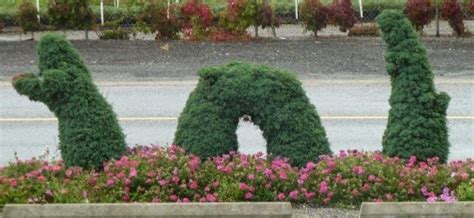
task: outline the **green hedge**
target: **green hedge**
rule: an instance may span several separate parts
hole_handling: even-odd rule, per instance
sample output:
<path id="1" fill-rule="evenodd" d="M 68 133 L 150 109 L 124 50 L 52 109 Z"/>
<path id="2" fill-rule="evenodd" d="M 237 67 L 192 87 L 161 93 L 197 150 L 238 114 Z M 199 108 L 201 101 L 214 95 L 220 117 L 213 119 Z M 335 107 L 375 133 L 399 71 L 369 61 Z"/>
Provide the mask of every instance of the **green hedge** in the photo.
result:
<path id="1" fill-rule="evenodd" d="M 13 86 L 19 94 L 28 96 L 30 100 L 42 102 L 55 114 L 59 122 L 59 134 L 61 155 L 65 162 L 65 166 L 78 166 L 86 168 L 101 168 L 104 161 L 121 157 L 126 151 L 125 137 L 119 125 L 116 116 L 111 107 L 100 93 L 92 80 L 90 73 L 72 44 L 59 35 L 48 34 L 42 38 L 38 44 L 39 67 L 40 71 L 39 75 L 29 74 L 21 74 L 13 77 Z"/>
<path id="2" fill-rule="evenodd" d="M 446 113 L 450 98 L 445 92 L 437 93 L 433 81 L 434 77 L 427 57 L 426 50 L 418 39 L 417 35 L 410 22 L 401 11 L 391 10 L 386 10 L 376 19 L 388 48 L 386 53 L 387 71 L 391 78 L 392 90 L 389 102 L 391 107 L 389 112 L 388 123 L 383 138 L 383 152 L 390 156 L 398 156 L 406 159 L 414 155 L 420 160 L 425 160 L 429 158 L 438 157 L 442 163 L 446 163 L 449 152 L 449 146 Z"/>
<path id="3" fill-rule="evenodd" d="M 236 131 L 240 116 L 249 115 L 254 123 L 262 129 L 264 137 L 267 141 L 267 152 L 273 155 L 291 158 L 290 162 L 297 166 L 302 166 L 311 160 L 317 160 L 319 156 L 331 153 L 325 131 L 315 108 L 310 102 L 296 77 L 286 71 L 274 69 L 261 65 L 255 65 L 235 62 L 224 66 L 204 68 L 198 72 L 200 79 L 197 87 L 190 95 L 184 109 L 179 118 L 177 130 L 175 134 L 175 144 L 183 146 L 187 151 L 206 158 L 227 153 L 232 150 L 238 150 L 238 145 Z"/>

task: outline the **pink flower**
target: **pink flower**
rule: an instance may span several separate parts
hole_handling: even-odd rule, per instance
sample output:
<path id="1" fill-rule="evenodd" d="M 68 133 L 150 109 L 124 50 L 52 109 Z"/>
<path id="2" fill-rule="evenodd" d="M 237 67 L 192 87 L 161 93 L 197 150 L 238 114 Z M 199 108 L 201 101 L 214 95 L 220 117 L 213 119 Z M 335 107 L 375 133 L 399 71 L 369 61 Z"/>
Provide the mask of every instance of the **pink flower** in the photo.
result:
<path id="1" fill-rule="evenodd" d="M 66 170 L 65 174 L 67 177 L 71 177 L 73 173 L 73 171 L 71 169 L 67 169 L 69 170 Z"/>
<path id="2" fill-rule="evenodd" d="M 326 182 L 324 181 L 323 180 L 320 184 L 320 187 L 319 192 L 322 193 L 326 193 L 328 189 L 328 186 Z"/>
<path id="3" fill-rule="evenodd" d="M 351 193 L 351 194 L 353 197 L 357 197 L 361 194 L 360 193 L 357 189 L 353 189 Z"/>
<path id="4" fill-rule="evenodd" d="M 198 188 L 198 183 L 195 181 L 191 180 L 189 186 L 190 189 L 195 190 Z"/>
<path id="5" fill-rule="evenodd" d="M 277 197 L 279 201 L 284 201 L 286 198 L 285 194 L 280 192 Z"/>
<path id="6" fill-rule="evenodd" d="M 13 179 L 9 179 L 10 186 L 13 188 L 17 186 L 17 180 L 12 178 Z"/>
<path id="7" fill-rule="evenodd" d="M 279 178 L 283 180 L 287 180 L 288 178 L 287 173 L 283 171 L 282 170 L 279 174 Z"/>
<path id="8" fill-rule="evenodd" d="M 247 200 L 251 200 L 253 198 L 253 194 L 251 192 L 247 192 L 246 194 L 245 192 L 245 199 Z"/>
<path id="9" fill-rule="evenodd" d="M 268 178 L 269 178 L 273 175 L 273 171 L 272 170 L 267 168 L 267 169 L 264 170 L 264 175 Z"/>
<path id="10" fill-rule="evenodd" d="M 160 186 L 164 186 L 168 183 L 166 181 L 162 179 L 163 180 L 159 180 L 159 182 Z"/>
<path id="11" fill-rule="evenodd" d="M 220 184 L 219 181 L 214 181 L 212 184 L 212 185 L 214 188 L 218 188 Z"/>
<path id="12" fill-rule="evenodd" d="M 116 177 L 120 179 L 125 178 L 125 173 L 123 172 L 121 172 L 117 174 Z"/>
<path id="13" fill-rule="evenodd" d="M 360 175 L 364 174 L 365 171 L 363 167 L 361 166 L 355 166 L 352 168 L 352 172 L 360 176 Z"/>
<path id="14" fill-rule="evenodd" d="M 45 181 L 45 177 L 42 175 L 41 175 L 37 177 L 37 180 L 41 182 L 44 182 Z"/>
<path id="15" fill-rule="evenodd" d="M 247 190 L 247 185 L 244 183 L 240 183 L 239 187 L 241 191 L 242 190 Z"/>
<path id="16" fill-rule="evenodd" d="M 112 179 L 108 179 L 106 185 L 109 187 L 113 186 L 115 183 L 116 182 Z"/>
<path id="17" fill-rule="evenodd" d="M 61 170 L 63 168 L 59 165 L 54 165 L 52 168 L 52 170 L 53 172 L 57 172 Z"/>
<path id="18" fill-rule="evenodd" d="M 195 156 L 191 156 L 189 162 L 188 160 L 188 165 L 191 170 L 193 171 L 197 169 L 199 167 L 200 161 L 199 157 Z"/>
<path id="19" fill-rule="evenodd" d="M 129 202 L 130 198 L 128 194 L 126 194 L 122 196 L 122 200 L 127 202 L 128 200 Z"/>
<path id="20" fill-rule="evenodd" d="M 312 192 L 309 192 L 305 193 L 305 198 L 308 200 L 310 200 L 316 196 L 316 193 Z"/>
<path id="21" fill-rule="evenodd" d="M 255 178 L 254 174 L 250 174 L 246 177 L 250 180 L 253 181 Z"/>
<path id="22" fill-rule="evenodd" d="M 130 170 L 129 177 L 136 177 L 137 175 L 137 170 L 135 168 L 131 168 Z"/>
<path id="23" fill-rule="evenodd" d="M 294 200 L 296 200 L 298 198 L 298 194 L 299 194 L 298 190 L 293 190 L 295 191 L 291 191 L 289 194 L 289 197 Z"/>
<path id="24" fill-rule="evenodd" d="M 437 197 L 436 196 L 431 196 L 433 197 L 429 197 L 427 200 L 428 203 L 432 203 L 437 201 Z"/>
<path id="25" fill-rule="evenodd" d="M 362 188 L 362 191 L 367 192 L 370 190 L 370 185 L 366 183 L 365 183 Z"/>
<path id="26" fill-rule="evenodd" d="M 182 199 L 182 202 L 184 203 L 188 203 L 191 201 L 189 199 L 185 197 L 185 198 Z"/>
<path id="27" fill-rule="evenodd" d="M 373 181 L 377 178 L 373 175 L 369 175 L 368 180 L 369 181 Z"/>
<path id="28" fill-rule="evenodd" d="M 206 200 L 209 202 L 216 202 L 217 199 L 215 195 L 213 194 L 207 194 L 206 196 Z"/>
<path id="29" fill-rule="evenodd" d="M 314 162 L 310 161 L 306 164 L 306 169 L 309 170 L 313 170 L 316 166 Z"/>
<path id="30" fill-rule="evenodd" d="M 248 191 L 253 192 L 255 191 L 255 188 L 252 186 L 248 186 Z"/>
<path id="31" fill-rule="evenodd" d="M 177 195 L 174 194 L 169 196 L 170 201 L 176 202 L 178 199 Z"/>

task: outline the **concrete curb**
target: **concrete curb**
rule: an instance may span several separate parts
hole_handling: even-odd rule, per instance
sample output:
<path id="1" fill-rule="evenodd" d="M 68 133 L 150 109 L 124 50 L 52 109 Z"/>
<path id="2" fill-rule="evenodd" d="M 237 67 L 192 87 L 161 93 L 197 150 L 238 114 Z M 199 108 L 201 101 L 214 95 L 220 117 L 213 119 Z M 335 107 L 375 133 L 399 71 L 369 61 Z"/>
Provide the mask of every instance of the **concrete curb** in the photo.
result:
<path id="1" fill-rule="evenodd" d="M 404 202 L 382 203 L 364 202 L 361 207 L 359 216 L 360 218 L 391 217 L 389 218 L 408 217 L 412 218 L 423 217 L 474 217 L 474 202 L 460 202 L 452 203 L 436 202 L 432 203 L 422 202 Z"/>
<path id="2" fill-rule="evenodd" d="M 236 202 L 234 203 L 141 203 L 119 204 L 50 204 L 38 205 L 16 204 L 7 204 L 3 209 L 3 218 L 32 217 L 72 217 L 76 218 L 95 217 L 132 217 L 137 218 L 142 217 L 153 218 L 151 217 L 170 218 L 205 217 L 214 218 L 212 217 L 247 218 L 291 218 L 292 214 L 292 208 L 290 202 Z"/>

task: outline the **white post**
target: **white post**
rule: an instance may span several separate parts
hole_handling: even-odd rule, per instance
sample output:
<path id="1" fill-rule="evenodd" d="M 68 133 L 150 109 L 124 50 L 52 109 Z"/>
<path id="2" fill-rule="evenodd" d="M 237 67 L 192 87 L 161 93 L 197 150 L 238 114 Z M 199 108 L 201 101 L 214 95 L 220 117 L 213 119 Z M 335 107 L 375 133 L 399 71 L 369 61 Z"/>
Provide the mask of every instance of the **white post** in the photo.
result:
<path id="1" fill-rule="evenodd" d="M 167 19 L 169 19 L 170 15 L 170 0 L 167 0 Z"/>
<path id="2" fill-rule="evenodd" d="M 38 12 L 37 17 L 39 23 L 40 21 L 40 5 L 39 0 L 36 0 L 37 14 Z"/>
<path id="3" fill-rule="evenodd" d="M 362 0 L 359 0 L 359 5 L 360 13 L 360 17 L 363 18 L 363 11 Z"/>
<path id="4" fill-rule="evenodd" d="M 104 25 L 104 7 L 103 0 L 101 0 L 100 5 L 100 11 L 101 21 L 101 25 Z"/>
<path id="5" fill-rule="evenodd" d="M 121 7 L 120 6 L 120 0 L 117 0 L 117 8 Z"/>
<path id="6" fill-rule="evenodd" d="M 299 18 L 298 4 L 298 0 L 293 1 L 295 2 L 295 19 L 298 20 Z"/>

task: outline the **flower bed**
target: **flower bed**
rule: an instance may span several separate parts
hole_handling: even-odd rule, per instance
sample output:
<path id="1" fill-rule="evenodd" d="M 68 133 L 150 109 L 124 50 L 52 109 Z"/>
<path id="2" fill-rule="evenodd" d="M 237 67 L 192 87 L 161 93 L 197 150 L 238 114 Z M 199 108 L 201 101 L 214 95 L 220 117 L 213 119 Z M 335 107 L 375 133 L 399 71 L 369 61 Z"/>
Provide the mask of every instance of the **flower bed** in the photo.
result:
<path id="1" fill-rule="evenodd" d="M 105 163 L 102 171 L 88 171 L 75 167 L 66 169 L 62 161 L 50 162 L 40 160 L 18 161 L 0 169 L 0 205 L 10 203 L 78 203 L 153 202 L 223 202 L 246 201 L 287 201 L 322 206 L 349 207 L 358 207 L 364 201 L 457 201 L 456 196 L 468 196 L 458 200 L 471 200 L 474 180 L 474 161 L 469 159 L 465 161 L 455 161 L 448 164 L 438 164 L 436 158 L 423 162 L 417 162 L 413 156 L 408 162 L 395 158 L 388 158 L 377 152 L 341 151 L 338 155 L 322 157 L 319 163 L 308 162 L 304 168 L 292 168 L 285 159 L 273 158 L 266 158 L 260 153 L 253 155 L 234 153 L 202 161 L 198 157 L 186 154 L 182 148 L 175 146 L 167 148 L 156 146 L 151 147 L 139 146 L 131 149 L 127 155 L 118 160 Z"/>

